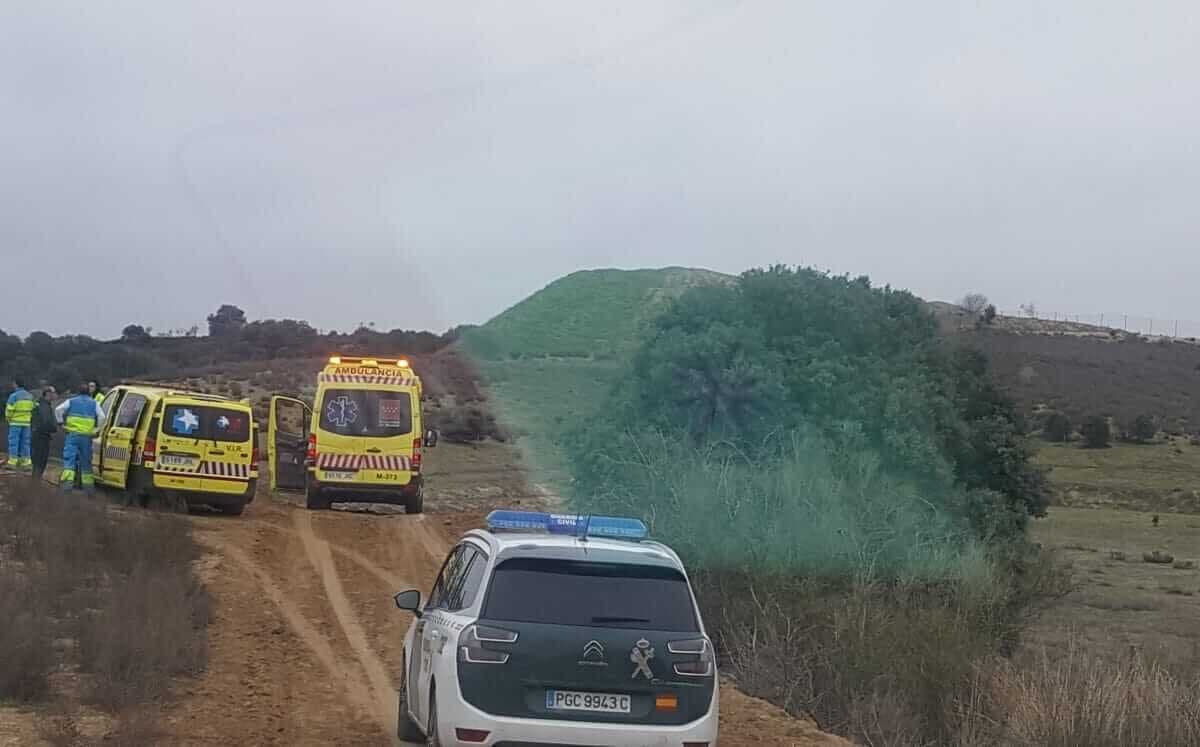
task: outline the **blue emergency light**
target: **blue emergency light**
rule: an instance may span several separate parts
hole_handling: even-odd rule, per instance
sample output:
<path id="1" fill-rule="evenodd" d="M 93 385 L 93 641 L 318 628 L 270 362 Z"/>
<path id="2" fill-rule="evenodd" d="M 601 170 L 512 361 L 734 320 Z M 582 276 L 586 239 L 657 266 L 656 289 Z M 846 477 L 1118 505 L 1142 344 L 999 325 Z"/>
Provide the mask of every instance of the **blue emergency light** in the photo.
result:
<path id="1" fill-rule="evenodd" d="M 580 537 L 603 537 L 617 539 L 638 540 L 645 539 L 649 533 L 646 526 L 640 519 L 625 517 L 614 517 L 571 514 L 558 514 L 510 510 L 494 510 L 487 517 L 488 530 L 527 531 L 536 531 Z"/>

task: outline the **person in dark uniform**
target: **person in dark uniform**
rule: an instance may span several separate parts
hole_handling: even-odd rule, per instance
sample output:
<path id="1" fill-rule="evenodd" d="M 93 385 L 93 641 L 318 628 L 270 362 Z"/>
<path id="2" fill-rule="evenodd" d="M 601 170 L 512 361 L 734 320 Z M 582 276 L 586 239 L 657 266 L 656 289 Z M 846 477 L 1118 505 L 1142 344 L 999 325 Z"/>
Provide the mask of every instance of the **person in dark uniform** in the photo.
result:
<path id="1" fill-rule="evenodd" d="M 43 388 L 32 418 L 31 447 L 32 469 L 32 476 L 36 479 L 40 479 L 44 472 L 48 461 L 52 436 L 58 430 L 56 418 L 54 412 L 54 402 L 56 398 L 56 390 L 52 385 Z"/>

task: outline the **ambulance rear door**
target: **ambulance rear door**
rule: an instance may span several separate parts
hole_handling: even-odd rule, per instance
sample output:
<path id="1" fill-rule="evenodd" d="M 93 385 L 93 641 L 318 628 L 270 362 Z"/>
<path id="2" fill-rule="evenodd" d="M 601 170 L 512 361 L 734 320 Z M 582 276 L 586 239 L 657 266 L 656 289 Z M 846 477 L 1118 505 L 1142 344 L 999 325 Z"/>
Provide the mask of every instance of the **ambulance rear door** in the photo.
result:
<path id="1" fill-rule="evenodd" d="M 309 442 L 309 434 L 312 412 L 307 404 L 298 399 L 282 396 L 273 396 L 270 403 L 267 434 L 268 464 L 272 490 L 305 490 L 307 466 L 306 461 Z"/>
<path id="2" fill-rule="evenodd" d="M 420 466 L 420 435 L 414 431 L 414 411 L 419 405 L 415 398 L 415 387 L 401 386 L 345 384 L 341 386 L 331 385 L 323 389 L 319 418 L 320 440 L 317 451 L 326 452 L 325 442 L 333 446 L 322 467 L 325 481 L 329 480 L 329 472 L 346 474 L 340 478 L 362 484 L 377 485 L 382 488 L 406 485 Z"/>

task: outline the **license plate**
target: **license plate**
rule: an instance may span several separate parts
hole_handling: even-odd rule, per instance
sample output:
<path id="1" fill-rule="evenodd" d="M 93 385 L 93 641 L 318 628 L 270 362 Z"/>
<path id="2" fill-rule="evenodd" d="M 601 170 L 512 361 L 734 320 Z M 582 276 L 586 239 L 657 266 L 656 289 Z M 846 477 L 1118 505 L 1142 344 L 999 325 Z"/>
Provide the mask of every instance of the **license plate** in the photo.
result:
<path id="1" fill-rule="evenodd" d="M 196 457 L 190 456 L 169 455 L 164 454 L 160 456 L 161 465 L 168 466 L 187 467 L 191 466 L 195 463 Z"/>
<path id="2" fill-rule="evenodd" d="M 332 471 L 326 470 L 323 474 L 323 479 L 327 481 L 350 481 L 354 479 L 357 473 L 353 471 Z"/>
<path id="3" fill-rule="evenodd" d="M 556 690 L 546 690 L 546 708 L 553 710 L 582 711 L 626 714 L 630 713 L 631 696 L 627 695 Z"/>

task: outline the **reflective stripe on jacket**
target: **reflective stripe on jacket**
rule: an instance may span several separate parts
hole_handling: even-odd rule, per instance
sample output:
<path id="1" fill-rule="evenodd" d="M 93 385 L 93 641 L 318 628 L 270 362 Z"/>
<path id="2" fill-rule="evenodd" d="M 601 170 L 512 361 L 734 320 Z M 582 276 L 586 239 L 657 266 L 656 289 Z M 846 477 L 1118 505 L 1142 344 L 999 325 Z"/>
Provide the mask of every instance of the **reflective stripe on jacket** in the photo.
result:
<path id="1" fill-rule="evenodd" d="M 94 399 L 86 395 L 76 395 L 58 406 L 55 411 L 56 415 L 65 425 L 65 430 L 69 433 L 84 435 L 92 435 L 104 421 L 104 412 Z"/>
<path id="2" fill-rule="evenodd" d="M 31 424 L 33 412 L 36 408 L 36 402 L 28 391 L 22 388 L 18 388 L 8 398 L 5 410 L 5 418 L 10 425 L 27 426 Z"/>

